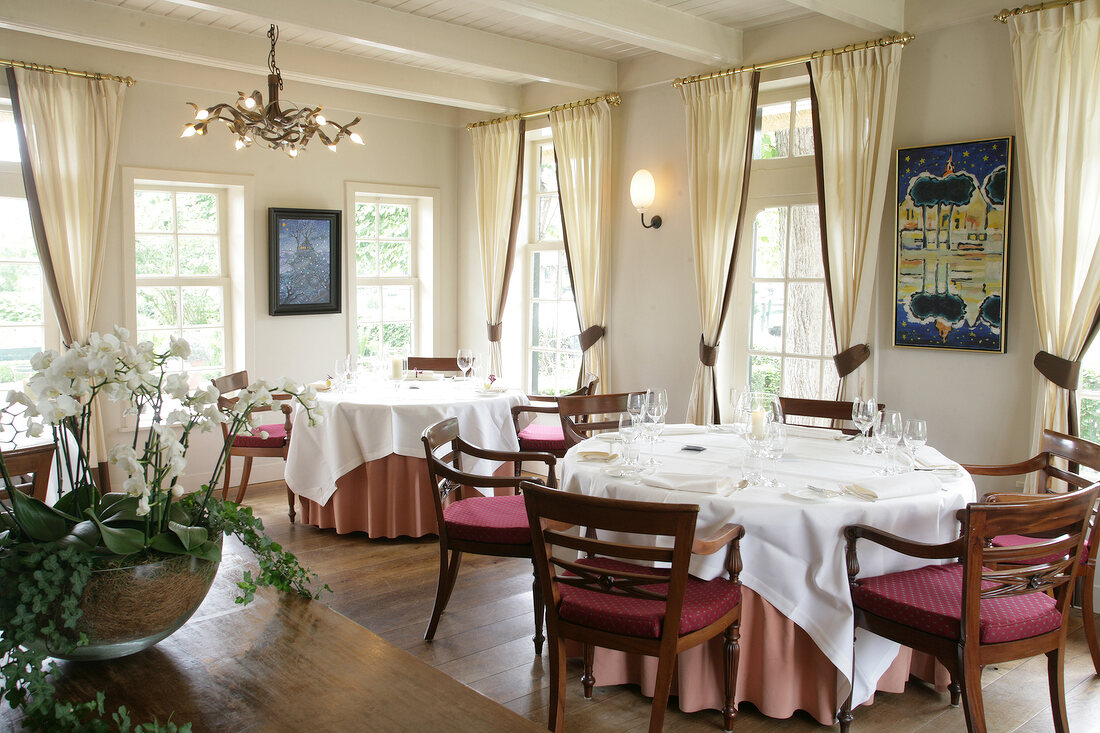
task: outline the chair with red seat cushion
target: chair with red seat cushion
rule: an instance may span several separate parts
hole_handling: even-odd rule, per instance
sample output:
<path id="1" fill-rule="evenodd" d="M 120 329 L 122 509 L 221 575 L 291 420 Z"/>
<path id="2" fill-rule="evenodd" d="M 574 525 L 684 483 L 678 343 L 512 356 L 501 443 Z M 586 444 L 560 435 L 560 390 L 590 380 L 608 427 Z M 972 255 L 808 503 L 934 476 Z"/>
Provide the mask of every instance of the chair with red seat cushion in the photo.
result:
<path id="1" fill-rule="evenodd" d="M 569 449 L 559 420 L 549 425 L 532 423 L 521 430 L 519 426 L 520 416 L 526 414 L 547 414 L 558 415 L 558 396 L 527 394 L 530 404 L 518 405 L 511 407 L 512 418 L 521 451 L 541 451 L 550 452 L 558 458 L 563 458 Z M 589 373 L 585 375 L 581 385 L 577 390 L 561 397 L 593 394 L 599 382 L 599 377 Z M 521 475 L 521 463 L 516 463 L 515 468 L 515 476 Z"/>
<path id="2" fill-rule="evenodd" d="M 1038 480 L 1037 491 L 1041 493 L 1060 493 L 1090 486 L 1091 481 L 1080 475 L 1078 465 L 1100 472 L 1100 445 L 1082 438 L 1044 429 L 1039 454 L 1023 462 L 1004 465 L 963 465 L 972 475 L 1003 476 L 1017 476 L 1035 473 Z M 1094 584 L 1097 548 L 1090 531 L 1079 577 L 1083 624 L 1095 672 L 1100 675 L 1100 640 L 1097 635 L 1092 588 Z M 1031 542 L 1026 532 L 1016 536 L 1007 535 L 993 538 L 992 543 L 997 546 L 1011 546 Z"/>
<path id="3" fill-rule="evenodd" d="M 235 500 L 238 504 L 243 502 L 248 486 L 253 458 L 260 457 L 281 457 L 285 462 L 288 452 L 292 429 L 292 408 L 286 403 L 279 406 L 283 418 L 282 422 L 266 424 L 253 428 L 251 432 L 238 434 L 233 441 L 226 459 L 222 498 L 227 498 L 231 480 L 231 463 L 234 456 L 244 457 L 241 480 Z M 225 396 L 245 388 L 250 384 L 245 370 L 211 380 L 220 393 L 219 407 L 231 407 L 237 398 Z M 288 517 L 293 524 L 295 517 L 295 496 L 287 487 Z M 274 410 L 274 406 L 254 408 L 253 414 Z M 222 423 L 223 438 L 228 439 L 228 427 Z M 287 395 L 274 395 L 275 399 L 285 399 Z"/>
<path id="4" fill-rule="evenodd" d="M 981 683 L 982 666 L 1046 653 L 1054 729 L 1060 733 L 1068 730 L 1063 680 L 1066 629 L 1071 591 L 1078 574 L 1095 501 L 1100 493 L 1100 482 L 1086 489 L 1061 495 L 1018 495 L 1004 502 L 972 503 L 959 512 L 962 529 L 959 539 L 937 545 L 915 542 L 863 525 L 846 526 L 847 561 L 856 626 L 938 658 L 952 678 L 952 704 L 957 705 L 960 684 L 968 732 L 986 732 Z M 903 554 L 926 559 L 958 559 L 954 562 L 861 579 L 855 545 L 861 537 Z M 998 547 L 990 543 L 994 537 L 1025 532 L 1031 539 L 1030 543 Z M 848 731 L 853 717 L 851 692 L 838 715 L 842 733 Z"/>
<path id="5" fill-rule="evenodd" d="M 548 485 L 556 487 L 555 456 L 544 452 L 513 452 L 491 451 L 474 446 L 460 439 L 457 419 L 451 416 L 429 427 L 422 434 L 438 528 L 440 565 L 435 601 L 424 639 L 432 640 L 455 585 L 462 555 L 466 552 L 494 556 L 532 558 L 531 534 L 523 497 L 517 494 L 501 496 L 484 496 L 476 489 L 519 488 L 520 477 L 472 474 L 462 470 L 462 456 L 504 462 L 538 461 L 546 465 Z M 532 585 L 535 626 L 534 642 L 536 654 L 541 654 L 543 642 L 543 597 L 536 575 Z"/>
<path id="6" fill-rule="evenodd" d="M 723 728 L 729 732 L 736 714 L 735 695 L 741 601 L 739 542 L 745 531 L 738 525 L 726 525 L 714 538 L 695 540 L 698 505 L 635 502 L 571 494 L 524 482 L 523 489 L 532 536 L 537 571 L 546 596 L 547 629 L 550 642 L 550 674 L 549 729 L 559 733 L 563 730 L 566 689 L 565 639 L 571 639 L 584 644 L 584 697 L 590 700 L 594 684 L 593 661 L 595 646 L 659 657 L 649 728 L 652 733 L 662 730 L 677 654 L 723 633 L 725 638 Z M 687 570 L 692 554 L 710 554 L 726 548 L 728 577 L 705 581 L 690 577 Z M 585 526 L 582 537 L 568 528 Z"/>

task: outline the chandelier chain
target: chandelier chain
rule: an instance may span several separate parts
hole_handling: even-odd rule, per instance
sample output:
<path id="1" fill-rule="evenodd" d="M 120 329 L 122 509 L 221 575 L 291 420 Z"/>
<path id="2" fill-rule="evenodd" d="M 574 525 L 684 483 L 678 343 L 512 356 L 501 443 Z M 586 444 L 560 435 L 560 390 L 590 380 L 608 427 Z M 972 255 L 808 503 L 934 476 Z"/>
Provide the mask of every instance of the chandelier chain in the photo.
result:
<path id="1" fill-rule="evenodd" d="M 272 74 L 278 78 L 278 85 L 281 90 L 283 87 L 283 81 L 281 75 L 281 71 L 276 63 L 275 49 L 279 34 L 278 26 L 272 23 L 267 34 L 271 42 L 271 46 L 269 56 L 269 68 Z"/>

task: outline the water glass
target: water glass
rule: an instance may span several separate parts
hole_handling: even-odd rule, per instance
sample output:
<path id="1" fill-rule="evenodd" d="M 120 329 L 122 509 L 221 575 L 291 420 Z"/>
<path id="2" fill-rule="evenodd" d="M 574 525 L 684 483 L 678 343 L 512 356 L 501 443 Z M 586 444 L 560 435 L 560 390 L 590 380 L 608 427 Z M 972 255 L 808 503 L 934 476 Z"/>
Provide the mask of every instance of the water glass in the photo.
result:
<path id="1" fill-rule="evenodd" d="M 903 423 L 901 413 L 895 410 L 882 410 L 875 426 L 875 441 L 884 456 L 884 468 L 878 473 L 887 475 L 895 472 L 895 462 L 893 458 L 902 439 L 903 429 Z"/>
<path id="2" fill-rule="evenodd" d="M 905 425 L 903 437 L 904 444 L 915 458 L 917 451 L 927 443 L 927 425 L 926 420 L 917 418 L 910 418 L 905 421 Z"/>
<path id="3" fill-rule="evenodd" d="M 767 429 L 767 437 L 764 443 L 763 450 L 764 457 L 768 458 L 771 475 L 764 478 L 764 485 L 773 488 L 780 488 L 784 485 L 778 480 L 777 471 L 777 463 L 784 453 L 786 448 L 788 434 L 786 426 L 782 423 L 770 422 Z"/>
<path id="4" fill-rule="evenodd" d="M 474 359 L 474 352 L 470 349 L 459 348 L 457 354 L 457 364 L 462 373 L 464 380 L 468 375 L 467 373 L 470 369 Z"/>
<path id="5" fill-rule="evenodd" d="M 638 465 L 638 450 L 636 444 L 639 432 L 638 419 L 628 412 L 620 414 L 618 430 L 623 459 L 623 466 L 634 467 Z"/>
<path id="6" fill-rule="evenodd" d="M 867 433 L 875 423 L 878 414 L 877 399 L 873 396 L 863 397 L 853 401 L 852 414 L 852 421 L 861 433 L 861 438 L 853 453 L 859 455 L 867 455 L 874 452 L 868 442 Z"/>
<path id="7" fill-rule="evenodd" d="M 627 401 L 627 412 L 637 419 L 641 418 L 645 405 L 646 393 L 642 392 L 637 392 L 628 394 Z"/>

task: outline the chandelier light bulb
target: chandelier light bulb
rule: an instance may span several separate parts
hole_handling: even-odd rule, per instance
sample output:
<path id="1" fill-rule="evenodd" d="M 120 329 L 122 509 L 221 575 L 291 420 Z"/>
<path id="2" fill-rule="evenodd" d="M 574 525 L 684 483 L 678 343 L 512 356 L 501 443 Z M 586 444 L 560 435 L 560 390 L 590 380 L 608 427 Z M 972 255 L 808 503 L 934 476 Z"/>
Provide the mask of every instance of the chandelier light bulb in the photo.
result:
<path id="1" fill-rule="evenodd" d="M 334 152 L 337 150 L 336 143 L 330 143 L 326 145 L 326 148 Z"/>
<path id="2" fill-rule="evenodd" d="M 209 110 L 203 109 L 199 109 L 196 113 L 195 120 L 206 120 L 209 116 Z"/>
<path id="3" fill-rule="evenodd" d="M 254 109 L 257 105 L 256 100 L 251 96 L 244 98 L 244 106 L 248 109 Z"/>
<path id="4" fill-rule="evenodd" d="M 298 151 L 296 147 L 292 146 L 288 148 L 288 155 L 293 158 L 296 158 L 298 154 Z"/>
<path id="5" fill-rule="evenodd" d="M 247 146 L 243 138 L 240 138 L 235 141 L 234 145 L 236 150 L 240 150 Z"/>
<path id="6" fill-rule="evenodd" d="M 196 130 L 193 124 L 186 124 L 180 138 L 185 138 L 193 136 L 196 134 Z"/>
<path id="7" fill-rule="evenodd" d="M 322 114 L 317 114 L 313 116 L 315 121 L 317 125 L 323 125 L 327 124 L 327 120 Z"/>
<path id="8" fill-rule="evenodd" d="M 356 144 L 363 145 L 364 141 L 362 137 L 356 132 L 350 132 L 349 138 L 352 142 Z"/>

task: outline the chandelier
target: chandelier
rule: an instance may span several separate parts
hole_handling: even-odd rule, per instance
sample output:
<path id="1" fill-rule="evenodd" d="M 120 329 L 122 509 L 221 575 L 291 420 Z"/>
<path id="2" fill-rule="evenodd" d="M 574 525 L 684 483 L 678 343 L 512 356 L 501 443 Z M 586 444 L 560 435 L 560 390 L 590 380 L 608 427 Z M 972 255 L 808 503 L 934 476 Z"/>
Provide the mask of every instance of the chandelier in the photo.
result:
<path id="1" fill-rule="evenodd" d="M 205 134 L 209 125 L 215 121 L 222 121 L 237 138 L 234 144 L 237 150 L 251 146 L 255 140 L 261 140 L 273 149 L 285 151 L 290 157 L 296 157 L 316 134 L 328 149 L 335 151 L 337 143 L 344 137 L 359 145 L 365 144 L 362 137 L 349 129 L 361 121 L 359 115 L 347 125 L 341 125 L 328 119 L 321 113 L 322 107 L 297 107 L 287 101 L 280 105 L 279 91 L 283 86 L 281 72 L 275 61 L 275 48 L 278 37 L 278 27 L 272 23 L 267 35 L 271 42 L 269 57 L 268 93 L 269 103 L 265 105 L 260 91 L 256 90 L 247 96 L 241 91 L 235 104 L 222 103 L 203 109 L 192 102 L 188 102 L 195 110 L 195 122 L 186 123 L 181 138 Z M 327 125 L 335 130 L 327 133 L 323 128 Z"/>

